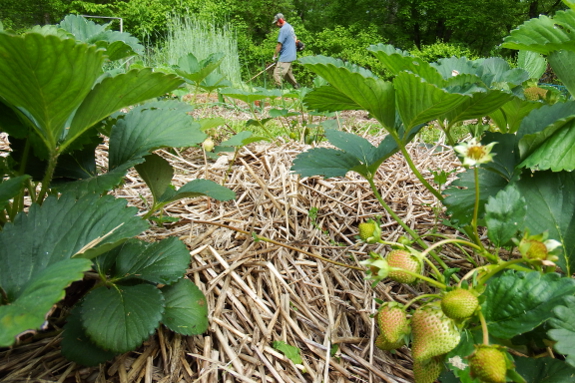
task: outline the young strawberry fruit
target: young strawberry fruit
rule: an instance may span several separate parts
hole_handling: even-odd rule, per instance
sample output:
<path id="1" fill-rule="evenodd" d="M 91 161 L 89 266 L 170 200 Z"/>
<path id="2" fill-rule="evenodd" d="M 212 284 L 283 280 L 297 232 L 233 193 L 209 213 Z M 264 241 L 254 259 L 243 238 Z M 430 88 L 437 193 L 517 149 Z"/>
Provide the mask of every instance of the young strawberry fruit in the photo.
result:
<path id="1" fill-rule="evenodd" d="M 389 267 L 400 268 L 414 273 L 421 274 L 423 270 L 423 264 L 421 260 L 414 255 L 412 255 L 409 251 L 396 249 L 391 251 L 386 257 Z M 389 272 L 388 277 L 400 283 L 414 283 L 417 279 L 417 277 L 404 272 L 400 270 L 394 270 Z"/>
<path id="2" fill-rule="evenodd" d="M 381 239 L 381 229 L 375 221 L 370 219 L 366 222 L 364 222 L 358 225 L 359 235 L 362 240 L 370 244 L 379 242 Z"/>
<path id="3" fill-rule="evenodd" d="M 433 357 L 448 353 L 458 345 L 460 340 L 460 334 L 455 324 L 452 319 L 448 318 L 437 304 L 431 303 L 420 307 L 413 314 L 411 320 L 411 324 L 413 340 L 412 345 L 412 355 L 414 360 L 421 361 L 429 359 Z"/>
<path id="4" fill-rule="evenodd" d="M 409 332 L 409 326 L 406 312 L 398 304 L 385 304 L 380 309 L 377 316 L 377 320 L 380 330 L 380 334 L 376 341 L 376 346 L 383 350 L 391 350 L 399 348 L 405 344 L 404 338 Z"/>
<path id="5" fill-rule="evenodd" d="M 435 357 L 428 360 L 420 361 L 414 360 L 413 365 L 413 371 L 414 375 L 415 383 L 431 383 L 435 382 L 440 375 L 443 369 L 443 357 L 442 356 L 438 357 Z"/>
<path id="6" fill-rule="evenodd" d="M 471 376 L 478 379 L 483 383 L 506 383 L 506 374 L 508 366 L 507 357 L 503 351 L 503 347 L 494 345 L 476 345 L 475 351 L 469 358 L 469 364 Z"/>
<path id="7" fill-rule="evenodd" d="M 474 313 L 479 305 L 478 298 L 470 291 L 462 288 L 458 288 L 445 294 L 441 301 L 441 308 L 447 317 L 457 320 L 462 320 L 471 317 Z"/>

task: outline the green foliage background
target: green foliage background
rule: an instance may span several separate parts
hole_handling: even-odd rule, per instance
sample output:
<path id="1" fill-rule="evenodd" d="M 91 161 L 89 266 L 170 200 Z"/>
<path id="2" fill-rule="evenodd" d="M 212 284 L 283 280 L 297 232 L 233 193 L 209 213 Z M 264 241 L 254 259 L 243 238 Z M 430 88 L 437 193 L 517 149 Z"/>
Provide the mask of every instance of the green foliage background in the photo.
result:
<path id="1" fill-rule="evenodd" d="M 97 0 L 93 1 L 75 0 L 0 0 L 0 18 L 5 28 L 20 31 L 31 26 L 57 23 L 68 13 L 123 18 L 123 28 L 149 46 L 158 46 L 166 38 L 171 14 L 192 15 L 211 23 L 231 25 L 237 33 L 239 57 L 243 78 L 247 79 L 270 64 L 277 31 L 271 23 L 274 13 L 282 12 L 294 27 L 299 38 L 307 44 L 302 56 L 320 54 L 343 59 L 365 67 L 379 74 L 384 74 L 383 67 L 364 50 L 370 44 L 389 43 L 426 60 L 435 60 L 439 58 L 464 55 L 471 58 L 510 53 L 498 48 L 504 36 L 524 21 L 540 14 L 551 14 L 565 6 L 558 0 L 359 0 L 354 2 L 338 0 L 250 0 Z M 312 75 L 296 64 L 295 75 L 305 83 L 312 80 Z M 119 23 L 114 21 L 114 29 L 119 29 Z"/>

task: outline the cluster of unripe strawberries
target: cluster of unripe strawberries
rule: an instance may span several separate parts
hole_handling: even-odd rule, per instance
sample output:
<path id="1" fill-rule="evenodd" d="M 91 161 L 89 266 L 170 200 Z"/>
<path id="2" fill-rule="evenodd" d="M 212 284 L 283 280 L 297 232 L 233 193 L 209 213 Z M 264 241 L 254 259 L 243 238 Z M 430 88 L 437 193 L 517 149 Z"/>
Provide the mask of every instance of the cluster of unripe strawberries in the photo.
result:
<path id="1" fill-rule="evenodd" d="M 460 328 L 477 314 L 480 308 L 477 292 L 458 286 L 441 294 L 440 298 L 420 306 L 408 317 L 407 307 L 395 302 L 383 304 L 378 311 L 377 320 L 380 332 L 375 342 L 376 346 L 383 350 L 394 350 L 410 343 L 414 363 L 413 370 L 416 383 L 433 383 L 442 372 L 445 356 L 460 344 Z M 389 251 L 385 258 L 371 255 L 373 259 L 365 263 L 368 267 L 368 277 L 377 281 L 386 278 L 402 283 L 414 283 L 423 272 L 423 260 L 416 252 L 400 249 Z M 505 383 L 507 370 L 513 367 L 503 346 L 482 344 L 475 346 L 475 351 L 467 360 L 472 377 L 483 383 Z M 361 239 L 369 243 L 380 235 L 377 231 L 379 225 L 371 221 L 359 225 Z"/>

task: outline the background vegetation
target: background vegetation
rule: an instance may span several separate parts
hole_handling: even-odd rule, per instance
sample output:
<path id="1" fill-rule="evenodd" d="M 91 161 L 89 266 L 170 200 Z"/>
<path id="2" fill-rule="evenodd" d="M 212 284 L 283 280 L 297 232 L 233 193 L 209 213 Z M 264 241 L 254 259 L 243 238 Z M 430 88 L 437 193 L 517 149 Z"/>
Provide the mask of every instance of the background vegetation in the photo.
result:
<path id="1" fill-rule="evenodd" d="M 194 16 L 196 21 L 227 26 L 236 33 L 242 76 L 247 80 L 270 63 L 277 30 L 270 21 L 275 13 L 282 12 L 295 28 L 299 38 L 307 44 L 305 54 L 321 54 L 353 62 L 382 75 L 382 69 L 365 50 L 371 44 L 388 43 L 425 59 L 435 59 L 444 55 L 490 56 L 512 54 L 499 48 L 502 38 L 527 19 L 543 14 L 551 15 L 556 11 L 566 7 L 559 0 L 360 0 L 356 1 L 332 0 L 254 0 L 247 2 L 243 0 L 96 0 L 0 0 L 0 18 L 5 28 L 20 31 L 32 26 L 57 23 L 70 13 L 123 18 L 123 28 L 150 47 L 160 47 L 170 41 L 173 15 Z M 312 77 L 304 74 L 301 67 L 295 70 L 304 83 Z M 119 23 L 115 20 L 114 29 L 119 30 Z"/>

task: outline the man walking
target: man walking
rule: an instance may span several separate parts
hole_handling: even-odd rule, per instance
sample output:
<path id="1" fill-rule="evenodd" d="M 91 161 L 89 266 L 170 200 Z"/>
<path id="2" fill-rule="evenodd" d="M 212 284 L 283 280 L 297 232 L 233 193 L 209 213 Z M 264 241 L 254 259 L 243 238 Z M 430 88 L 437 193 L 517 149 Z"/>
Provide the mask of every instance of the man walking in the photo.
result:
<path id="1" fill-rule="evenodd" d="M 278 39 L 278 43 L 273 57 L 274 62 L 279 55 L 279 59 L 273 74 L 274 81 L 278 87 L 282 87 L 282 79 L 284 78 L 296 89 L 300 87 L 293 75 L 292 70 L 292 62 L 296 60 L 296 37 L 293 27 L 285 21 L 283 14 L 277 13 L 274 18 L 273 24 L 280 28 Z"/>

